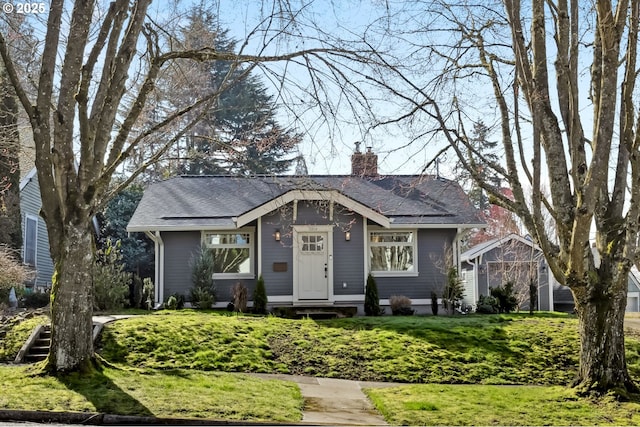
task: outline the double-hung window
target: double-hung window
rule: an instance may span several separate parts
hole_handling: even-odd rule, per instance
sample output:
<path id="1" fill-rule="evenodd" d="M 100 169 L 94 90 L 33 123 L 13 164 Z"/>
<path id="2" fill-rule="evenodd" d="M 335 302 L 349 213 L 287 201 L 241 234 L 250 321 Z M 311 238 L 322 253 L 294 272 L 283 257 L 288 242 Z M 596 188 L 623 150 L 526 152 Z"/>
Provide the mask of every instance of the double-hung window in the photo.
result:
<path id="1" fill-rule="evenodd" d="M 415 275 L 418 273 L 416 264 L 417 256 L 417 230 L 376 231 L 369 231 L 369 251 L 370 271 L 377 275 Z"/>
<path id="2" fill-rule="evenodd" d="M 214 261 L 214 278 L 253 278 L 254 274 L 253 234 L 252 230 L 241 229 L 243 230 L 228 232 L 204 232 L 203 238 L 205 246 L 209 249 Z"/>

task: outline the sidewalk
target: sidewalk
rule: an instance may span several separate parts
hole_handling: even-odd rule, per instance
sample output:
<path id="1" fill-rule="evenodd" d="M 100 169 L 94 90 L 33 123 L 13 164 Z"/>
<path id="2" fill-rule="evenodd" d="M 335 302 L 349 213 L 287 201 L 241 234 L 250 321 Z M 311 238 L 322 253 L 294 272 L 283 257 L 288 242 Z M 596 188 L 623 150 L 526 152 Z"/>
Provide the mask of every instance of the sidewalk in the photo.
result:
<path id="1" fill-rule="evenodd" d="M 295 382 L 298 384 L 305 403 L 302 423 L 312 425 L 351 425 L 384 426 L 388 425 L 383 418 L 376 410 L 362 391 L 362 388 L 369 388 L 392 387 L 400 384 L 395 383 L 367 382 L 280 374 L 250 374 L 250 375 L 268 379 L 277 379 Z"/>

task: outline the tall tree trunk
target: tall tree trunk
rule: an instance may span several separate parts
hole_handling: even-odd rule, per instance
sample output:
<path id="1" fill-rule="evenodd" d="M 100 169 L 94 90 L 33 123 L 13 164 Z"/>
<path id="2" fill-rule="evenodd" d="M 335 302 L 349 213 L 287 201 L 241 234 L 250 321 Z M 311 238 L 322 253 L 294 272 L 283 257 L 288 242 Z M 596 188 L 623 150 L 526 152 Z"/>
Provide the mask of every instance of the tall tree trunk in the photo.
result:
<path id="1" fill-rule="evenodd" d="M 579 319 L 579 330 L 581 342 L 580 353 L 580 366 L 578 376 L 574 383 L 578 390 L 584 393 L 597 392 L 604 392 L 615 390 L 618 395 L 625 396 L 630 392 L 637 392 L 638 388 L 630 378 L 627 368 L 625 355 L 624 332 L 624 319 L 626 307 L 627 285 L 627 275 L 620 272 L 609 274 L 601 272 L 594 283 L 574 284 L 573 290 L 576 312 Z"/>
<path id="2" fill-rule="evenodd" d="M 51 310 L 52 322 L 52 330 L 51 347 L 48 360 L 48 369 L 55 371 L 82 370 L 90 367 L 94 356 L 92 335 L 93 295 L 93 286 L 92 277 L 94 253 L 94 245 L 93 234 L 88 224 L 81 223 L 68 225 L 61 231 L 60 236 L 54 236 L 63 248 L 59 253 L 59 259 L 55 259 L 55 272 L 53 277 Z"/>
<path id="3" fill-rule="evenodd" d="M 13 88 L 8 80 L 4 66 L 0 63 L 0 244 L 5 244 L 15 249 L 20 249 L 22 245 L 22 236 L 19 189 L 20 170 L 19 165 L 20 142 L 17 124 L 18 107 Z"/>

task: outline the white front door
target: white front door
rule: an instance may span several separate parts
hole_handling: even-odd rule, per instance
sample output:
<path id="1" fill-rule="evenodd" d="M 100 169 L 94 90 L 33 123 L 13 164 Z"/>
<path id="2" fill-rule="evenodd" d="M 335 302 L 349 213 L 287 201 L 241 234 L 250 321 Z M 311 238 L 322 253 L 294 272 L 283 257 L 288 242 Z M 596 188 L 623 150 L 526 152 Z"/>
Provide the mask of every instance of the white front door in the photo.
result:
<path id="1" fill-rule="evenodd" d="M 296 246 L 297 255 L 296 268 L 296 277 L 297 295 L 299 300 L 329 300 L 329 277 L 330 271 L 329 258 L 330 243 L 328 237 L 328 232 L 322 231 L 306 231 L 297 233 Z"/>

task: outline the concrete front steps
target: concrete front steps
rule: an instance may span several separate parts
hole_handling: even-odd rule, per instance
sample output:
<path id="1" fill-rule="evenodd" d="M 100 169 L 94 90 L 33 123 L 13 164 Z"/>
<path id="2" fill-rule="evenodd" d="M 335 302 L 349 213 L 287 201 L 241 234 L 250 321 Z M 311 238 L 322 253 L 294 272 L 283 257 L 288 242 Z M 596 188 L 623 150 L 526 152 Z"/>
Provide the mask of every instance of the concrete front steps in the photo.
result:
<path id="1" fill-rule="evenodd" d="M 37 325 L 34 329 L 29 337 L 18 353 L 13 363 L 35 363 L 46 359 L 50 350 L 51 342 L 51 325 Z M 93 323 L 93 338 L 94 342 L 102 329 L 103 325 L 102 323 Z"/>
<path id="2" fill-rule="evenodd" d="M 33 363 L 45 360 L 49 352 L 50 347 L 51 343 L 51 325 L 43 325 L 38 334 L 33 344 L 28 350 L 24 357 L 24 362 Z"/>

